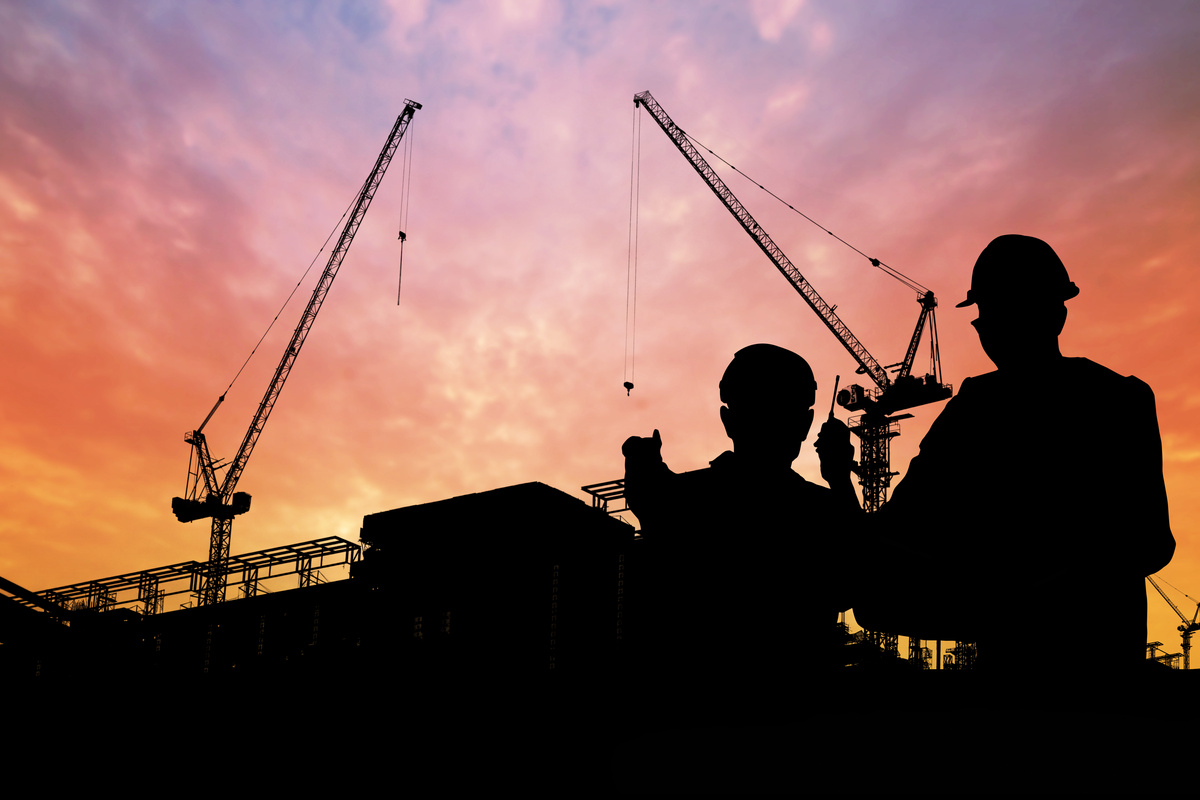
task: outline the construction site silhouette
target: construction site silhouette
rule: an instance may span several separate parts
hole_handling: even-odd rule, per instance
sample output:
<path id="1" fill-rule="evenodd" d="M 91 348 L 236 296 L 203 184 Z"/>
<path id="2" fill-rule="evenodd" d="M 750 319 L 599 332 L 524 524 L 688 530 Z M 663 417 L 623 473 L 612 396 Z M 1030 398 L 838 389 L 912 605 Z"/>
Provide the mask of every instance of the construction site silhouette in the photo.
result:
<path id="1" fill-rule="evenodd" d="M 720 379 L 717 413 L 733 445 L 702 469 L 675 473 L 663 462 L 661 432 L 624 441 L 625 478 L 582 487 L 591 503 L 535 482 L 365 515 L 358 544 L 335 537 L 224 557 L 220 576 L 209 563 L 186 562 L 35 592 L 0 578 L 0 673 L 8 690 L 6 760 L 14 777 L 41 767 L 48 751 L 69 753 L 71 767 L 50 781 L 77 790 L 119 779 L 157 785 L 211 775 L 234 755 L 272 773 L 272 788 L 339 789 L 363 779 L 414 791 L 879 791 L 881 779 L 919 777 L 896 790 L 924 790 L 933 779 L 962 792 L 1141 791 L 1164 737 L 1185 732 L 1162 715 L 1194 688 L 1190 674 L 1147 659 L 1145 577 L 1167 563 L 1173 553 L 1153 395 L 1144 383 L 1058 351 L 1066 300 L 1079 293 L 1048 244 L 1010 235 L 990 243 L 977 262 L 965 306 L 978 305 L 977 332 L 997 371 L 967 380 L 936 421 L 889 503 L 866 514 L 853 494 L 850 431 L 829 414 L 816 441 L 827 489 L 791 469 L 814 424 L 818 383 L 804 358 L 779 346 L 758 343 L 737 351 Z M 1088 580 L 1085 625 L 1100 629 L 1087 654 L 1064 664 L 1030 654 L 1052 631 L 1050 615 L 1076 605 L 1060 578 L 1066 570 Z M 929 665 L 928 654 L 900 659 L 897 637 L 955 642 L 954 659 Z M 236 590 L 239 599 L 202 603 L 213 583 Z M 318 570 L 348 564 L 348 579 L 322 583 Z M 866 630 L 852 634 L 840 615 L 849 608 Z"/>

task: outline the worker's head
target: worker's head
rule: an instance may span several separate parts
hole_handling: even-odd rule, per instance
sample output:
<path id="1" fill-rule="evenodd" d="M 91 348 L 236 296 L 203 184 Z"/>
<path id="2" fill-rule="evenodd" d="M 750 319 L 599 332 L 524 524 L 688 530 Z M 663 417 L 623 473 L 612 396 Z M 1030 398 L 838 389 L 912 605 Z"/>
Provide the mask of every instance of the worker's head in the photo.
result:
<path id="1" fill-rule="evenodd" d="M 958 307 L 977 305 L 979 314 L 972 324 L 976 329 L 985 352 L 998 368 L 1017 367 L 1058 355 L 1057 339 L 1064 326 L 1067 312 L 1065 302 L 1079 294 L 1079 289 L 1069 278 L 1066 268 L 1049 244 L 1037 238 L 1012 234 L 994 238 L 981 253 L 974 266 L 971 285 L 966 298 Z"/>
<path id="2" fill-rule="evenodd" d="M 788 467 L 797 456 L 812 424 L 816 385 L 812 370 L 804 359 L 795 353 L 775 345 L 755 344 L 739 350 L 725 372 L 720 384 L 721 417 L 728 435 L 733 441 L 735 452 L 752 462 L 765 467 Z"/>

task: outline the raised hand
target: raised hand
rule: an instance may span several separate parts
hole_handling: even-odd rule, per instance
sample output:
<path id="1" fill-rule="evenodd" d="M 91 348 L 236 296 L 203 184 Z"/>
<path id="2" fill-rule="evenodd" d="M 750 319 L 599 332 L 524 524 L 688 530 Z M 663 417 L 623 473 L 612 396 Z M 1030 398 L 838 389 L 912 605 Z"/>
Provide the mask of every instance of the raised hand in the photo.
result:
<path id="1" fill-rule="evenodd" d="M 622 452 L 626 459 L 626 466 L 627 472 L 631 465 L 648 466 L 662 462 L 661 453 L 662 440 L 659 430 L 655 428 L 652 437 L 643 437 L 633 436 L 628 438 L 622 446 Z"/>
<path id="2" fill-rule="evenodd" d="M 821 427 L 814 446 L 820 459 L 821 475 L 832 489 L 850 481 L 850 475 L 853 462 L 854 448 L 850 441 L 850 432 L 845 424 L 831 416 Z"/>

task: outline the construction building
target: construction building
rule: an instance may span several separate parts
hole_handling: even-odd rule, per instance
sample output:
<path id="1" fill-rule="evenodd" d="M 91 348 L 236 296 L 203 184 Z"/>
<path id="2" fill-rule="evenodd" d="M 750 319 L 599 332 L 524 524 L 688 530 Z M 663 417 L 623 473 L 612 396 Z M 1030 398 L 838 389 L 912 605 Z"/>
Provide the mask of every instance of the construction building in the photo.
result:
<path id="1" fill-rule="evenodd" d="M 593 665 L 612 657 L 622 638 L 625 563 L 635 536 L 631 526 L 541 482 L 529 483 L 368 515 L 363 520 L 361 545 L 332 537 L 230 557 L 226 583 L 239 597 L 213 606 L 198 604 L 206 564 L 187 562 L 32 593 L 5 592 L 0 666 L 6 679 L 67 682 L 101 676 L 134 680 L 188 680 L 341 675 L 356 676 L 378 669 L 393 673 L 469 667 L 514 676 Z M 349 579 L 324 583 L 319 570 L 349 564 Z"/>

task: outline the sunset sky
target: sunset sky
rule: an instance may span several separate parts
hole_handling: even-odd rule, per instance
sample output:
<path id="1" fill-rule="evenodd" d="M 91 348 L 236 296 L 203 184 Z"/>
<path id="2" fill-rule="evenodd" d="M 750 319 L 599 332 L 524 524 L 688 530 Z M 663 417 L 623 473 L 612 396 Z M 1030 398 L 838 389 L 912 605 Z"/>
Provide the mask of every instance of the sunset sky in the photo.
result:
<path id="1" fill-rule="evenodd" d="M 1200 353 L 1196 349 L 1200 300 L 1200 6 L 1193 2 L 452 2 L 162 3 L 10 1 L 0 4 L 0 576 L 35 590 L 207 556 L 209 522 L 177 523 L 169 501 L 184 490 L 189 451 L 182 436 L 201 422 L 256 343 L 366 177 L 407 97 L 423 103 L 409 131 L 413 155 L 402 299 L 396 304 L 402 183 L 399 158 L 383 182 L 238 488 L 253 495 L 253 511 L 234 522 L 234 554 L 336 534 L 355 540 L 364 514 L 534 480 L 582 497 L 579 486 L 621 476 L 623 439 L 661 429 L 666 460 L 676 471 L 701 467 L 726 448 L 716 385 L 733 352 L 767 341 L 797 350 L 814 364 L 823 409 L 837 375 L 851 383 L 855 364 L 648 118 L 642 114 L 635 376 L 631 397 L 623 390 L 634 93 L 648 89 L 683 128 L 840 237 L 927 285 L 939 296 L 943 371 L 950 384 L 991 369 L 960 302 L 978 251 L 999 233 L 1034 234 L 1055 246 L 1082 292 L 1071 303 L 1062 349 L 1147 381 L 1156 393 L 1177 555 L 1161 576 L 1200 600 Z M 919 310 L 913 293 L 728 170 L 722 176 L 869 350 L 884 364 L 901 360 Z M 232 458 L 325 261 L 323 254 L 205 432 L 215 455 Z M 1105 628 L 1090 616 L 1087 575 L 1063 574 L 1079 604 L 1046 612 L 1080 657 Z M 903 471 L 940 406 L 919 408 L 893 447 L 893 468 Z M 1149 636 L 1178 652 L 1177 616 L 1153 594 Z M 1029 399 L 1070 428 L 1076 398 L 1031 385 Z M 1067 447 L 1040 455 L 1108 482 L 1111 465 L 1076 463 Z M 818 481 L 816 456 L 807 445 L 795 468 Z M 1122 437 L 1125 421 L 1115 415 L 1097 437 Z"/>

